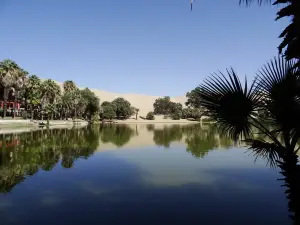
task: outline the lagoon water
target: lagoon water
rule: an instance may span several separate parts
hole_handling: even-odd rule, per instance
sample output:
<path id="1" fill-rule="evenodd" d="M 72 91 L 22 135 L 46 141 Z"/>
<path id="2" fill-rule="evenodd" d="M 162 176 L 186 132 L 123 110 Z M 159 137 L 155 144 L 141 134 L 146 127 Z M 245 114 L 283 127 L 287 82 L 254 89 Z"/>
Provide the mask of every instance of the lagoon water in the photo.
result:
<path id="1" fill-rule="evenodd" d="M 183 225 L 196 224 L 215 225 L 219 224 L 242 225 L 277 225 L 292 224 L 288 210 L 288 202 L 285 196 L 278 170 L 267 167 L 265 160 L 255 158 L 247 149 L 221 136 L 212 127 L 200 127 L 200 125 L 188 125 L 180 126 L 158 124 L 154 125 L 126 125 L 93 126 L 84 128 L 43 130 L 20 133 L 0 135 L 0 211 L 1 225 L 11 224 L 48 225 L 81 225 L 85 224 L 92 225 L 136 224 L 143 225 Z"/>

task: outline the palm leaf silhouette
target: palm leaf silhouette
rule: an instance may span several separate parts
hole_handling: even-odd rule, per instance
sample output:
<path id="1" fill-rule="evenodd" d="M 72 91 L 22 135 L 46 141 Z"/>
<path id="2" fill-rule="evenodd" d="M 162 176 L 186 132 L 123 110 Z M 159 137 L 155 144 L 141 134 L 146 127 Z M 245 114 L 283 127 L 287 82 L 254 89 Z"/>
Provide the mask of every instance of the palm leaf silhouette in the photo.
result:
<path id="1" fill-rule="evenodd" d="M 200 97 L 202 106 L 206 108 L 209 112 L 209 116 L 217 121 L 223 133 L 228 133 L 233 139 L 237 139 L 241 135 L 247 137 L 251 134 L 251 118 L 255 116 L 256 109 L 259 107 L 260 101 L 260 96 L 255 87 L 254 82 L 248 89 L 247 80 L 243 88 L 237 75 L 233 69 L 229 70 L 227 70 L 228 78 L 221 72 L 212 74 L 210 78 L 206 79 L 203 84 L 199 86 L 197 90 Z"/>

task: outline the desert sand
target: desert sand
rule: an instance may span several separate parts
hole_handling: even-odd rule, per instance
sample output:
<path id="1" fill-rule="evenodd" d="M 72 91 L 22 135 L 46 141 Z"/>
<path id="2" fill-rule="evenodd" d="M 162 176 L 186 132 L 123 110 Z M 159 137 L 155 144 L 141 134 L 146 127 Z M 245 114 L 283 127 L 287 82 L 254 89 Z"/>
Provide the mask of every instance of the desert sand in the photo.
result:
<path id="1" fill-rule="evenodd" d="M 161 97 L 165 97 L 163 96 L 152 96 L 137 94 L 126 94 L 114 93 L 96 89 L 89 89 L 94 92 L 101 102 L 108 101 L 112 101 L 117 98 L 121 97 L 127 100 L 131 103 L 131 105 L 139 109 L 139 113 L 138 116 L 146 117 L 147 113 L 151 111 L 153 111 L 153 104 L 157 98 Z M 135 116 L 130 119 L 125 121 L 118 121 L 118 123 L 157 123 L 189 123 L 192 121 L 184 120 L 175 121 L 170 119 L 165 119 L 164 120 L 162 116 L 156 116 L 154 121 L 150 121 L 146 120 L 146 121 L 138 117 L 138 120 L 135 120 Z M 180 103 L 184 106 L 186 101 L 185 92 L 184 95 L 175 97 L 170 97 L 172 102 Z M 61 82 L 57 82 L 60 86 L 63 90 L 63 86 Z M 80 89 L 82 89 L 81 86 Z"/>

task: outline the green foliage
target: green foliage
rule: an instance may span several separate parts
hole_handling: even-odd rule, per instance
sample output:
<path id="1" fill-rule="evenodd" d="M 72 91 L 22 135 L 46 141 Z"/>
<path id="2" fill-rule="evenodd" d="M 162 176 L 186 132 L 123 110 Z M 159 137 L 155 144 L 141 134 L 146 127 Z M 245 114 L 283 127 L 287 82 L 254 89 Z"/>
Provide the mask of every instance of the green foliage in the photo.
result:
<path id="1" fill-rule="evenodd" d="M 100 121 L 100 117 L 99 114 L 95 113 L 97 114 L 93 114 L 91 118 L 91 122 L 94 123 L 92 122 L 96 122 Z"/>
<path id="2" fill-rule="evenodd" d="M 154 112 L 148 112 L 146 116 L 146 119 L 149 120 L 155 120 L 155 117 Z"/>
<path id="3" fill-rule="evenodd" d="M 201 109 L 197 108 L 193 108 L 187 107 L 189 108 L 184 108 L 182 111 L 182 117 L 180 118 L 185 119 L 191 119 L 200 120 L 201 116 L 202 118 L 203 112 L 202 114 Z"/>
<path id="4" fill-rule="evenodd" d="M 81 102 L 85 107 L 84 113 L 90 116 L 91 116 L 99 112 L 100 110 L 100 102 L 99 98 L 95 95 L 95 93 L 90 90 L 91 89 L 86 88 L 80 91 L 80 93 L 81 97 L 79 103 Z"/>
<path id="5" fill-rule="evenodd" d="M 32 106 L 36 106 L 40 104 L 41 100 L 41 83 L 42 85 L 40 78 L 35 75 L 31 75 L 27 81 L 26 84 L 24 94 L 24 98 L 29 101 L 29 102 Z"/>
<path id="6" fill-rule="evenodd" d="M 166 126 L 162 129 L 154 129 L 154 133 L 153 140 L 154 141 L 156 145 L 166 147 L 164 148 L 168 148 L 170 147 L 170 143 L 176 141 L 181 141 L 183 136 L 183 134 L 181 130 L 179 125 L 173 125 L 171 126 Z"/>
<path id="7" fill-rule="evenodd" d="M 174 120 L 180 120 L 182 114 L 181 111 L 175 111 L 177 112 L 172 113 L 171 118 Z"/>
<path id="8" fill-rule="evenodd" d="M 187 102 L 186 100 L 185 104 L 187 107 L 196 108 L 201 108 L 201 99 L 199 94 L 198 94 L 200 89 L 199 88 L 198 86 L 197 88 L 196 88 L 191 91 L 186 93 Z"/>
<path id="9" fill-rule="evenodd" d="M 116 112 L 112 104 L 110 103 L 111 104 L 106 104 L 103 106 L 102 107 L 102 119 L 107 119 L 111 120 L 115 118 L 116 116 Z"/>
<path id="10" fill-rule="evenodd" d="M 131 115 L 132 117 L 132 110 L 131 105 L 128 101 L 123 98 L 119 97 L 121 98 L 116 98 L 116 99 L 112 101 L 112 103 L 115 107 L 115 109 L 116 115 L 118 119 L 128 119 Z"/>
<path id="11" fill-rule="evenodd" d="M 41 85 L 41 103 L 44 104 L 51 104 L 55 103 L 55 102 L 61 95 L 61 90 L 58 84 L 52 80 L 50 79 L 43 81 Z"/>
<path id="12" fill-rule="evenodd" d="M 169 96 L 164 96 L 166 97 L 156 99 L 153 105 L 154 109 L 154 114 L 159 115 L 157 114 L 163 115 L 167 115 L 173 113 L 174 113 L 177 111 L 181 111 L 182 109 L 182 104 L 173 102 L 171 101 Z"/>
<path id="13" fill-rule="evenodd" d="M 109 125 L 105 125 L 101 126 L 101 139 L 103 143 L 107 143 L 110 142 L 114 144 L 118 147 L 121 147 L 128 143 L 132 136 L 133 138 L 135 131 L 134 130 L 128 126 L 124 125 L 117 125 L 107 124 Z"/>

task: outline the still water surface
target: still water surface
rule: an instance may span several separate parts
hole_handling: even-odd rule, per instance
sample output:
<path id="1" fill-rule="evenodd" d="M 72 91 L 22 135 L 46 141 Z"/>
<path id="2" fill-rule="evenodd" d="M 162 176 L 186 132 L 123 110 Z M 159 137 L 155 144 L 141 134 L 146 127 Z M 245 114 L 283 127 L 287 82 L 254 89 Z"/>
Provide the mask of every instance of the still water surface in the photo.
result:
<path id="1" fill-rule="evenodd" d="M 231 141 L 217 134 L 214 129 L 197 125 L 175 126 L 155 125 L 142 125 L 124 126 L 109 125 L 103 127 L 95 126 L 90 128 L 72 129 L 42 130 L 15 134 L 2 134 L 0 141 L 0 225 L 12 224 L 75 225 L 91 224 L 104 225 L 124 224 L 155 225 L 200 224 L 261 225 L 270 224 L 274 225 L 292 224 L 287 207 L 288 203 L 284 193 L 278 170 L 266 167 L 266 162 L 259 159 L 254 163 L 254 157 L 244 148 L 235 146 Z"/>

